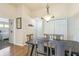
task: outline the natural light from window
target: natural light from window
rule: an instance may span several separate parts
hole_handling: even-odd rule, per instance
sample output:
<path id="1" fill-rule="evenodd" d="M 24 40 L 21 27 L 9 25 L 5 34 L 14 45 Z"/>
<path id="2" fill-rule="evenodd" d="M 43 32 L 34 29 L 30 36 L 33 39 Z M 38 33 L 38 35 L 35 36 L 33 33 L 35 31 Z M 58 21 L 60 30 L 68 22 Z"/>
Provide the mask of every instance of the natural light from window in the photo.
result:
<path id="1" fill-rule="evenodd" d="M 5 24 L 4 26 L 5 28 L 9 28 L 9 25 Z"/>
<path id="2" fill-rule="evenodd" d="M 3 27 L 3 24 L 0 24 L 0 27 Z"/>

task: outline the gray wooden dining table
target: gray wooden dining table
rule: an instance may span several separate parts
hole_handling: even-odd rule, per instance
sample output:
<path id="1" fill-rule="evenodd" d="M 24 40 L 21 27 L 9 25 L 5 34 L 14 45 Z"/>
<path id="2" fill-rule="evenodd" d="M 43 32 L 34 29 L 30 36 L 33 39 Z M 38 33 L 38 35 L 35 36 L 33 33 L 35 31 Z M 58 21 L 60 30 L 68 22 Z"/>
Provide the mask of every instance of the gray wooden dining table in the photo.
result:
<path id="1" fill-rule="evenodd" d="M 42 43 L 46 46 L 51 46 L 50 49 L 50 56 L 52 56 L 51 53 L 52 55 L 51 51 L 51 47 L 55 48 L 55 56 L 65 56 L 65 50 L 68 50 L 69 52 L 69 54 L 67 55 L 71 56 L 71 53 L 72 51 L 79 52 L 79 42 L 66 40 L 54 40 L 50 39 L 52 40 L 47 40 L 47 41 L 43 39 L 39 39 L 35 40 L 31 40 L 26 42 L 28 44 L 32 45 L 32 48 L 30 56 L 31 54 L 32 56 L 34 49 L 34 47 L 38 48 L 36 47 L 38 44 L 38 42 L 42 42 L 39 44 L 43 44 Z M 47 55 L 48 57 L 48 53 L 47 51 Z"/>

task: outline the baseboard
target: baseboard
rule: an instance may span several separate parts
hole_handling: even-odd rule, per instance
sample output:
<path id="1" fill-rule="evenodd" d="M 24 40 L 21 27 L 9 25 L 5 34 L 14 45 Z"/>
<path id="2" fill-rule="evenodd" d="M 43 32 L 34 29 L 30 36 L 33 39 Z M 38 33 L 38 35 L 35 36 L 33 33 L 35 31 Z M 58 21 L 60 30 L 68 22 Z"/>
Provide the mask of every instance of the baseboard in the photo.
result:
<path id="1" fill-rule="evenodd" d="M 24 44 L 17 43 L 13 43 L 15 44 L 13 45 L 24 46 Z"/>
<path id="2" fill-rule="evenodd" d="M 8 42 L 11 44 L 20 46 L 24 46 L 24 44 L 12 42 Z"/>

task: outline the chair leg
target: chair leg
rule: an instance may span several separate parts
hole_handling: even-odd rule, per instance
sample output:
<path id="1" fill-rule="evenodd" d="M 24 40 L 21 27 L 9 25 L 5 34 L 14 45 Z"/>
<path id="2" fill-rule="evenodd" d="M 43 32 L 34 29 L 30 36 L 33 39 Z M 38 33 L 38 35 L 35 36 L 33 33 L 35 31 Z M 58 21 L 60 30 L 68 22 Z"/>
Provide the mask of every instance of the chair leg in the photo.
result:
<path id="1" fill-rule="evenodd" d="M 34 48 L 34 45 L 32 45 L 32 47 L 31 51 L 30 56 L 32 56 Z"/>
<path id="2" fill-rule="evenodd" d="M 38 56 L 37 49 L 38 48 L 37 43 L 35 46 L 36 50 L 35 51 L 35 55 Z"/>
<path id="3" fill-rule="evenodd" d="M 27 56 L 29 53 L 29 45 L 27 46 L 28 48 L 27 47 L 28 50 L 26 54 Z"/>

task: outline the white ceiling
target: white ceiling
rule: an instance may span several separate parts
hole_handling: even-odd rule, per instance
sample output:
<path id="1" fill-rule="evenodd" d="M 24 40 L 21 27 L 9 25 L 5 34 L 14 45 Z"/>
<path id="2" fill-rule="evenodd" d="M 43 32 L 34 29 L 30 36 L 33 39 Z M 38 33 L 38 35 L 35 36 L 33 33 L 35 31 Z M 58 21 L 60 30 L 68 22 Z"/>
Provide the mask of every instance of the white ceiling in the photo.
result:
<path id="1" fill-rule="evenodd" d="M 33 11 L 40 10 L 41 9 L 46 8 L 47 3 L 46 5 L 46 3 L 25 3 L 27 4 L 23 4 L 30 10 Z M 62 4 L 56 3 L 50 3 L 49 5 L 48 3 L 49 7 L 55 7 L 56 5 L 56 7 L 64 5 L 65 6 L 68 4 L 60 3 Z"/>
<path id="2" fill-rule="evenodd" d="M 12 3 L 12 5 L 17 6 L 17 5 L 21 5 L 21 4 L 27 7 L 30 11 L 34 11 L 39 10 L 43 8 L 46 8 L 46 5 L 48 4 L 44 3 Z M 54 7 L 65 6 L 69 4 L 65 3 L 49 3 L 48 5 L 51 7 L 49 8 Z"/>
<path id="3" fill-rule="evenodd" d="M 62 18 L 62 17 L 66 17 L 66 16 L 72 16 L 73 14 L 78 13 L 76 12 L 78 9 L 79 4 L 75 4 L 75 3 L 50 3 L 48 4 L 50 8 L 50 12 L 51 12 L 51 14 L 54 14 L 55 15 L 55 18 Z M 47 4 L 46 3 L 11 3 L 11 5 L 13 5 L 13 6 L 23 5 L 24 7 L 28 8 L 31 12 L 30 15 L 36 17 L 36 16 L 43 16 L 43 15 L 46 15 L 45 9 Z M 73 12 L 71 13 L 71 10 L 73 10 Z M 74 8 L 75 6 L 76 8 Z M 77 6 L 77 7 L 76 6 Z M 74 10 L 73 9 L 74 9 Z"/>

